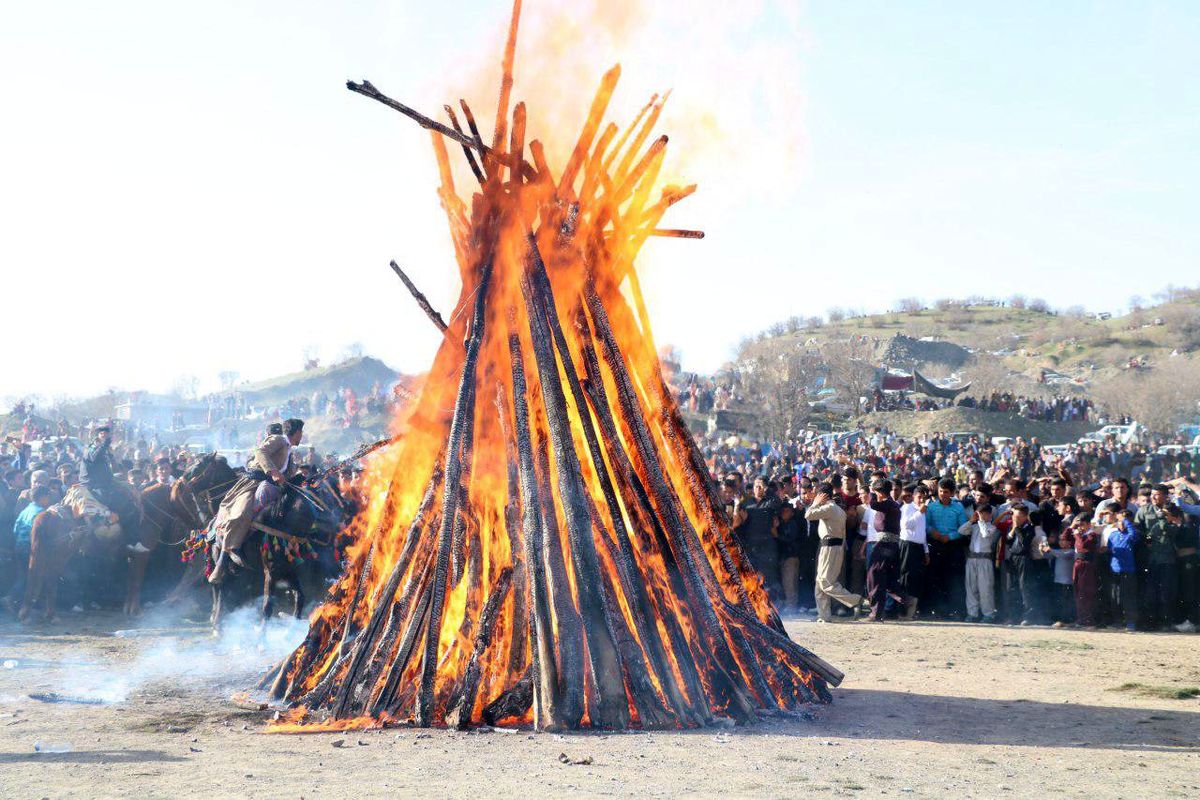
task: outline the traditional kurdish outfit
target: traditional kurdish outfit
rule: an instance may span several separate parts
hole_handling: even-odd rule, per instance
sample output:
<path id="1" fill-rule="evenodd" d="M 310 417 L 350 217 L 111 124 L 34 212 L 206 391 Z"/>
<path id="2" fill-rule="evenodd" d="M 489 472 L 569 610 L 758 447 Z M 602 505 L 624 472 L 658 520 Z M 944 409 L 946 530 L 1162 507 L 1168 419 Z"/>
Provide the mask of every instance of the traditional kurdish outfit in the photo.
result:
<path id="1" fill-rule="evenodd" d="M 844 542 L 846 513 L 832 501 L 809 507 L 805 512 L 805 520 L 818 521 L 819 551 L 814 595 L 819 619 L 832 622 L 832 601 L 836 600 L 848 608 L 857 608 L 861 602 L 861 596 L 850 592 L 841 584 L 841 574 L 845 555 Z"/>
<path id="2" fill-rule="evenodd" d="M 291 462 L 291 444 L 285 436 L 276 434 L 270 436 L 255 448 L 246 465 L 246 471 L 231 488 L 222 501 L 213 524 L 217 545 L 223 551 L 237 551 L 249 535 L 254 518 L 265 507 L 278 500 L 281 491 L 268 478 L 273 469 L 288 477 L 294 472 Z"/>

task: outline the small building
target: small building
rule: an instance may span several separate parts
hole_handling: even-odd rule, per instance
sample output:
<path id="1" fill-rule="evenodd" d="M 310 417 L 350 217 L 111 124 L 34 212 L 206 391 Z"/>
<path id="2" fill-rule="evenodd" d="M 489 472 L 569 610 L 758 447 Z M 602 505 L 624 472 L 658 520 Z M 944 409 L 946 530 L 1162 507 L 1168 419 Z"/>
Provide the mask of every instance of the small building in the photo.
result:
<path id="1" fill-rule="evenodd" d="M 208 406 L 204 402 L 183 399 L 176 396 L 151 394 L 146 392 L 136 392 L 129 395 L 126 400 L 116 405 L 114 411 L 116 419 L 167 430 L 173 430 L 193 425 L 207 424 L 208 416 Z"/>

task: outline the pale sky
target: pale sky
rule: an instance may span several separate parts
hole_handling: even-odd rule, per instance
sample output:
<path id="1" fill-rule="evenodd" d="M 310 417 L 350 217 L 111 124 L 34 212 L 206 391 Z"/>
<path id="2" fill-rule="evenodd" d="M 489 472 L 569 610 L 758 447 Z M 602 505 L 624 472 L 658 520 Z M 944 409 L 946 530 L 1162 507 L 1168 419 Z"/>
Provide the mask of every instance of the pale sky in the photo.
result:
<path id="1" fill-rule="evenodd" d="M 1075 2 L 623 2 L 526 0 L 526 33 L 517 57 L 517 98 L 531 102 L 531 135 L 562 146 L 603 70 L 619 59 L 624 69 L 613 114 L 624 122 L 652 91 L 674 90 L 661 129 L 672 136 L 667 169 L 701 187 L 663 223 L 707 230 L 705 241 L 652 241 L 642 268 L 657 340 L 680 346 L 687 369 L 711 370 L 729 357 L 739 338 L 789 316 L 821 314 L 832 305 L 884 311 L 899 298 L 1024 293 L 1060 305 L 1119 310 L 1131 296 L 1198 281 L 1200 261 L 1200 3 Z M 333 359 L 355 343 L 407 373 L 425 369 L 437 339 L 387 267 L 396 257 L 442 310 L 452 306 L 455 267 L 438 201 L 429 135 L 389 110 L 343 89 L 346 78 L 368 78 L 381 89 L 432 114 L 464 92 L 488 127 L 496 91 L 484 67 L 496 62 L 508 12 L 507 1 L 413 2 L 46 0 L 0 4 L 0 258 L 6 329 L 0 399 L 25 394 L 81 396 L 111 387 L 165 390 L 186 373 L 211 390 L 221 369 L 256 379 L 297 369 L 306 348 Z"/>

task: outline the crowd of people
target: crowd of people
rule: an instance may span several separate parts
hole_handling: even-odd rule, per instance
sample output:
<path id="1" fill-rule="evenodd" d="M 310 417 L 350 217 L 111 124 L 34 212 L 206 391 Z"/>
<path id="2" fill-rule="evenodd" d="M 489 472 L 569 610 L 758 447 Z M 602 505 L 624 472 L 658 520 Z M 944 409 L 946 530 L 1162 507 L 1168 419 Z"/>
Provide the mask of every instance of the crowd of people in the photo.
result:
<path id="1" fill-rule="evenodd" d="M 110 510 L 124 520 L 134 513 L 129 500 L 156 486 L 170 486 L 185 474 L 197 456 L 190 448 L 162 443 L 157 432 L 139 424 L 88 419 L 77 426 L 62 422 L 54 430 L 62 432 L 49 439 L 27 438 L 23 435 L 10 435 L 0 443 L 0 601 L 10 610 L 20 604 L 31 554 L 33 523 L 42 512 L 62 504 L 72 487 L 85 486 Z M 290 460 L 291 472 L 304 478 L 340 467 L 336 454 L 319 455 L 315 449 L 296 452 Z M 132 553 L 145 552 L 135 536 L 127 536 L 126 548 Z M 354 474 L 347 476 L 347 488 L 354 482 Z M 31 430 L 25 433 L 36 437 L 43 432 Z M 103 464 L 98 463 L 98 454 L 102 455 Z"/>
<path id="2" fill-rule="evenodd" d="M 1189 630 L 1200 624 L 1200 561 L 1198 545 L 1200 453 L 1188 448 L 1159 448 L 1159 442 L 1103 440 L 1050 448 L 1033 439 L 934 434 L 909 438 L 880 428 L 839 434 L 806 434 L 786 440 L 756 442 L 733 436 L 700 441 L 743 547 L 781 608 L 791 612 L 817 611 L 818 619 L 916 617 L 972 621 Z M 135 424 L 89 420 L 76 426 L 59 422 L 52 438 L 35 439 L 48 431 L 30 429 L 0 442 L 0 535 L 0 560 L 12 564 L 6 596 L 14 601 L 21 591 L 21 562 L 28 559 L 32 521 L 78 483 L 87 483 L 85 448 L 104 431 L 112 478 L 136 493 L 159 484 L 168 486 L 186 472 L 195 457 L 189 448 L 163 443 L 156 432 Z M 1027 398 L 996 396 L 992 401 L 1034 413 L 1087 419 L 1090 405 L 1053 402 L 1026 405 Z M 337 465 L 336 456 L 297 452 L 293 468 L 310 473 Z M 333 400 L 314 396 L 306 407 L 327 410 Z M 692 398 L 716 388 L 695 384 Z"/>
<path id="3" fill-rule="evenodd" d="M 293 397 L 278 403 L 256 406 L 251 404 L 243 393 L 235 391 L 216 393 L 206 397 L 208 426 L 216 426 L 223 422 L 252 418 L 278 419 L 291 418 L 322 419 L 336 427 L 350 427 L 360 422 L 364 417 L 390 412 L 405 399 L 404 388 L 400 383 L 390 387 L 377 380 L 368 391 L 360 392 L 349 386 L 340 386 L 331 391 L 317 389 L 310 394 Z"/>
<path id="4" fill-rule="evenodd" d="M 982 398 L 966 397 L 959 404 L 966 407 L 973 407 L 992 412 L 1013 413 L 1026 418 L 1047 422 L 1087 422 L 1095 417 L 1095 404 L 1088 398 L 1077 396 L 1028 397 L 1007 392 L 996 391 Z"/>
<path id="5" fill-rule="evenodd" d="M 994 445 L 975 435 L 963 441 L 937 434 L 910 440 L 879 430 L 840 437 L 826 435 L 780 442 L 747 443 L 733 438 L 707 441 L 703 447 L 741 544 L 779 606 L 792 613 L 815 610 L 820 621 L 831 622 L 841 616 L 881 621 L 896 617 L 1035 625 L 1117 626 L 1130 630 L 1194 631 L 1200 622 L 1199 462 L 1185 451 L 1159 457 L 1153 445 L 1094 442 L 1051 454 L 1035 440 L 1012 439 Z"/>

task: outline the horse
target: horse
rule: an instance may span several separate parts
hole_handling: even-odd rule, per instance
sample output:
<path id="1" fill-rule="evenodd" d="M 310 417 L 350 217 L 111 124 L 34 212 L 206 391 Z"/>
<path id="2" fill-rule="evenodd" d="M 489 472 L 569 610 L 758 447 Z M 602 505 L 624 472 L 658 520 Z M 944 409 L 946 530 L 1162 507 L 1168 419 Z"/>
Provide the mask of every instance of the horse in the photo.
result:
<path id="1" fill-rule="evenodd" d="M 224 493 L 237 477 L 223 458 L 213 453 L 203 457 L 171 486 L 156 484 L 136 494 L 130 486 L 118 485 L 112 490 L 130 493 L 130 506 L 138 509 L 137 519 L 121 519 L 122 525 L 134 528 L 136 542 L 142 546 L 129 552 L 121 549 L 128 537 L 118 535 L 118 529 L 105 521 L 94 495 L 75 489 L 67 495 L 78 499 L 73 503 L 73 523 L 68 530 L 59 524 L 48 525 L 40 546 L 31 549 L 30 578 L 20 614 L 22 619 L 28 619 L 34 604 L 40 601 L 47 616 L 53 618 L 57 589 L 73 557 L 80 554 L 90 557 L 117 560 L 125 553 L 129 562 L 123 610 L 129 616 L 140 614 L 142 592 L 147 568 L 153 554 L 163 546 L 177 547 L 187 540 L 189 531 L 204 527 Z"/>
<path id="2" fill-rule="evenodd" d="M 200 456 L 171 487 L 169 510 L 176 523 L 181 525 L 191 534 L 182 542 L 175 542 L 173 534 L 160 537 L 174 544 L 184 544 L 183 551 L 199 544 L 198 539 L 214 518 L 222 500 L 241 475 L 243 470 L 231 468 L 224 457 L 212 452 Z M 177 584 L 167 595 L 164 602 L 172 605 L 185 599 L 203 582 L 205 558 L 190 558 Z"/>
<path id="3" fill-rule="evenodd" d="M 117 518 L 90 488 L 80 485 L 72 486 L 55 509 L 55 519 L 48 519 L 40 543 L 32 542 L 29 560 L 29 577 L 18 619 L 28 619 L 36 603 L 40 602 L 48 619 L 54 618 L 59 586 L 73 557 L 79 554 L 92 559 L 119 560 L 129 539 L 144 544 L 153 533 L 142 524 L 144 513 L 142 499 L 134 489 L 124 483 L 115 483 L 107 492 L 123 492 L 127 495 L 120 505 L 129 511 L 123 516 Z M 140 590 L 142 586 L 142 573 L 131 568 L 126 584 L 125 614 L 137 614 L 140 609 Z M 135 550 L 130 556 L 131 564 L 144 554 Z M 108 493 L 109 501 L 115 496 Z"/>
<path id="4" fill-rule="evenodd" d="M 279 501 L 256 518 L 243 549 L 247 578 L 259 571 L 262 577 L 260 615 L 263 624 L 275 614 L 274 589 L 284 589 L 293 595 L 291 614 L 296 620 L 302 616 L 308 595 L 313 591 L 323 591 L 329 579 L 340 569 L 333 559 L 326 557 L 332 549 L 334 538 L 343 521 L 342 507 L 328 479 L 320 479 L 303 485 L 287 484 Z M 245 581 L 237 580 L 242 571 L 231 570 L 221 582 L 212 584 L 213 605 L 210 621 L 214 629 L 219 628 L 227 593 L 232 588 L 249 589 Z M 211 550 L 207 559 L 210 573 L 214 565 Z"/>

